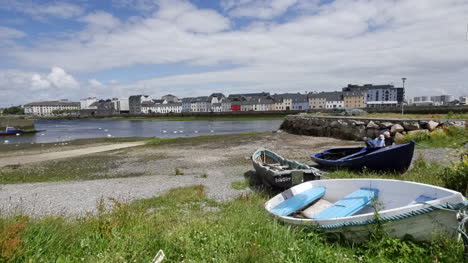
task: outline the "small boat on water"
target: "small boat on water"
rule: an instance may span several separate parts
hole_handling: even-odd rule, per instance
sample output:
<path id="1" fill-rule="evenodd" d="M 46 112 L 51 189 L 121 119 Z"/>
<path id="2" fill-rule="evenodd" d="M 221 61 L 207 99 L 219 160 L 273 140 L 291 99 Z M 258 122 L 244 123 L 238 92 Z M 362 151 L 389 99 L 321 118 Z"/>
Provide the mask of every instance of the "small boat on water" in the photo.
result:
<path id="1" fill-rule="evenodd" d="M 285 189 L 304 182 L 307 181 L 320 179 L 322 175 L 322 171 L 304 164 L 286 159 L 279 155 L 267 149 L 259 149 L 254 152 L 251 158 L 257 174 L 261 179 L 264 184 L 270 187 Z"/>
<path id="2" fill-rule="evenodd" d="M 461 215 L 461 209 L 465 209 L 464 215 L 468 215 L 468 202 L 461 193 L 440 187 L 420 183 L 396 180 L 382 179 L 332 179 L 306 182 L 293 187 L 277 195 L 265 203 L 265 207 L 267 211 L 282 221 L 292 224 L 313 226 L 328 232 L 340 235 L 347 239 L 357 243 L 364 241 L 376 229 L 377 221 L 384 224 L 379 224 L 387 233 L 396 238 L 412 237 L 416 240 L 430 240 L 440 234 L 450 238 L 457 237 L 457 227 L 462 230 L 456 217 Z"/>
<path id="3" fill-rule="evenodd" d="M 357 147 L 333 148 L 311 156 L 311 159 L 323 167 L 330 168 L 343 168 L 360 170 L 365 167 L 368 169 L 376 171 L 388 171 L 405 172 L 410 166 L 414 151 L 415 143 L 416 142 L 412 141 L 408 143 L 379 148 Z"/>
<path id="4" fill-rule="evenodd" d="M 3 131 L 0 131 L 0 136 L 8 136 L 15 135 L 23 133 L 23 130 L 17 129 L 13 127 L 5 127 L 7 128 Z"/>

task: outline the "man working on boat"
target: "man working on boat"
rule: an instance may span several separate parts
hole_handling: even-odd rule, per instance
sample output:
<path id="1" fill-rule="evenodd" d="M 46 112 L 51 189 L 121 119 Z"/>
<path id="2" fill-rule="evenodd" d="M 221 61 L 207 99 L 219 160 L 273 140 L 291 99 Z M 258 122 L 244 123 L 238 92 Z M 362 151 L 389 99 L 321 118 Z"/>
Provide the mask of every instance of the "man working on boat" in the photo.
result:
<path id="1" fill-rule="evenodd" d="M 378 137 L 374 139 L 369 139 L 366 137 L 364 137 L 364 141 L 365 141 L 367 147 L 370 148 L 378 148 L 385 147 L 385 138 L 383 134 L 382 134 Z"/>
<path id="2" fill-rule="evenodd" d="M 393 136 L 392 138 L 391 135 L 389 131 L 386 131 L 383 133 L 384 137 L 384 141 L 385 147 L 391 146 L 396 144 L 395 143 Z"/>

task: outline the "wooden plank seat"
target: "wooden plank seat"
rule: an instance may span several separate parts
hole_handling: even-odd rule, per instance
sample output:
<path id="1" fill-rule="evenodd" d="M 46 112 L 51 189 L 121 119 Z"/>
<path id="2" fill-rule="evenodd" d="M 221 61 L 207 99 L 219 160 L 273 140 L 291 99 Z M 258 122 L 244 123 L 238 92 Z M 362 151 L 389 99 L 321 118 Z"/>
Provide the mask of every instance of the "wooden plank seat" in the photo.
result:
<path id="1" fill-rule="evenodd" d="M 362 188 L 348 195 L 314 216 L 315 219 L 329 219 L 343 217 L 351 216 L 353 215 L 371 203 L 373 199 L 377 199 L 379 190 L 377 189 L 366 188 Z"/>
<path id="2" fill-rule="evenodd" d="M 312 188 L 297 194 L 287 199 L 279 204 L 271 210 L 273 214 L 280 216 L 286 216 L 291 214 L 305 207 L 324 196 L 325 192 L 325 187 L 315 187 L 317 188 Z"/>

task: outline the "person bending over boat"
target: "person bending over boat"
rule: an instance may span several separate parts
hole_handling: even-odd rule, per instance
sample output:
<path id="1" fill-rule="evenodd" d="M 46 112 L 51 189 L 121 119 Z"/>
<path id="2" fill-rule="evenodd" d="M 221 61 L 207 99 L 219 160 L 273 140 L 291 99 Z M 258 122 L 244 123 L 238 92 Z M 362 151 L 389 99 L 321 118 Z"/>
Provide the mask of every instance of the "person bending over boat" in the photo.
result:
<path id="1" fill-rule="evenodd" d="M 384 141 L 385 147 L 391 146 L 396 144 L 393 137 L 391 137 L 391 135 L 389 131 L 386 131 L 383 133 L 384 137 Z"/>
<path id="2" fill-rule="evenodd" d="M 383 134 L 382 134 L 378 137 L 374 139 L 370 139 L 366 137 L 364 139 L 365 143 L 368 148 L 378 148 L 385 147 L 385 138 Z"/>

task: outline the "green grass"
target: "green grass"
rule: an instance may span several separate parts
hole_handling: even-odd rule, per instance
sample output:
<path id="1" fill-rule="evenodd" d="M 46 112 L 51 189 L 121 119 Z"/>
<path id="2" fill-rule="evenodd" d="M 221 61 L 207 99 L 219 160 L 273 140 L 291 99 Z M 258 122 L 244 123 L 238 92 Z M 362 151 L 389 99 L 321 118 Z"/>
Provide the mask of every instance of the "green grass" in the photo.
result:
<path id="1" fill-rule="evenodd" d="M 381 178 L 402 180 L 418 182 L 441 186 L 445 186 L 442 177 L 440 176 L 446 168 L 435 162 L 431 163 L 426 162 L 422 159 L 416 159 L 413 164 L 413 167 L 409 171 L 404 174 L 388 173 L 383 173 L 368 171 L 365 170 L 361 172 L 344 170 L 339 170 L 333 171 L 327 174 L 328 177 L 333 178 Z"/>
<path id="2" fill-rule="evenodd" d="M 231 187 L 236 190 L 241 190 L 245 189 L 249 186 L 249 182 L 245 180 L 243 181 L 236 181 L 231 183 Z"/>
<path id="3" fill-rule="evenodd" d="M 146 141 L 148 138 L 132 137 L 127 137 L 123 138 L 105 138 L 83 139 L 79 139 L 62 143 L 37 143 L 31 144 L 27 143 L 15 144 L 0 144 L 0 153 L 11 153 L 16 151 L 35 150 L 44 150 L 44 151 L 52 149 L 66 149 L 70 147 L 77 146 L 97 146 L 94 144 L 98 144 L 103 143 L 103 144 L 116 143 L 131 142 L 142 141 Z"/>
<path id="4" fill-rule="evenodd" d="M 464 144 L 468 143 L 468 129 L 460 128 L 452 126 L 445 130 L 439 129 L 426 133 L 422 132 L 411 135 L 408 134 L 404 136 L 402 140 L 399 140 L 399 143 L 405 143 L 413 140 L 417 143 L 428 147 L 449 148 L 457 148 L 464 145 Z"/>
<path id="5" fill-rule="evenodd" d="M 167 138 L 155 138 L 147 139 L 147 145 L 160 145 L 180 143 L 187 143 L 208 142 L 212 142 L 218 140 L 229 140 L 244 137 L 254 136 L 264 134 L 264 132 L 251 132 L 247 133 L 230 134 L 220 135 L 205 135 L 194 137 Z"/>
<path id="6" fill-rule="evenodd" d="M 116 155 L 100 154 L 93 154 L 93 155 L 49 161 L 37 164 L 19 165 L 10 165 L 0 168 L 0 184 L 28 183 L 61 181 L 76 180 L 87 180 L 113 178 L 139 176 L 142 175 L 138 173 L 122 174 L 109 173 L 108 171 L 119 167 L 119 161 L 124 158 Z"/>
<path id="7" fill-rule="evenodd" d="M 462 244 L 451 240 L 441 240 L 431 243 L 416 243 L 389 238 L 384 236 L 374 237 L 370 242 L 359 245 L 353 245 L 342 242 L 334 242 L 322 233 L 308 228 L 285 225 L 272 217 L 263 208 L 264 203 L 269 197 L 261 193 L 242 195 L 233 201 L 220 204 L 207 198 L 202 185 L 172 190 L 164 196 L 137 201 L 128 205 L 114 201 L 114 207 L 106 212 L 102 201 L 98 206 L 98 214 L 78 219 L 63 217 L 51 217 L 36 219 L 20 216 L 0 219 L 0 262 L 149 262 L 161 248 L 166 256 L 165 262 L 369 262 L 462 262 Z"/>

